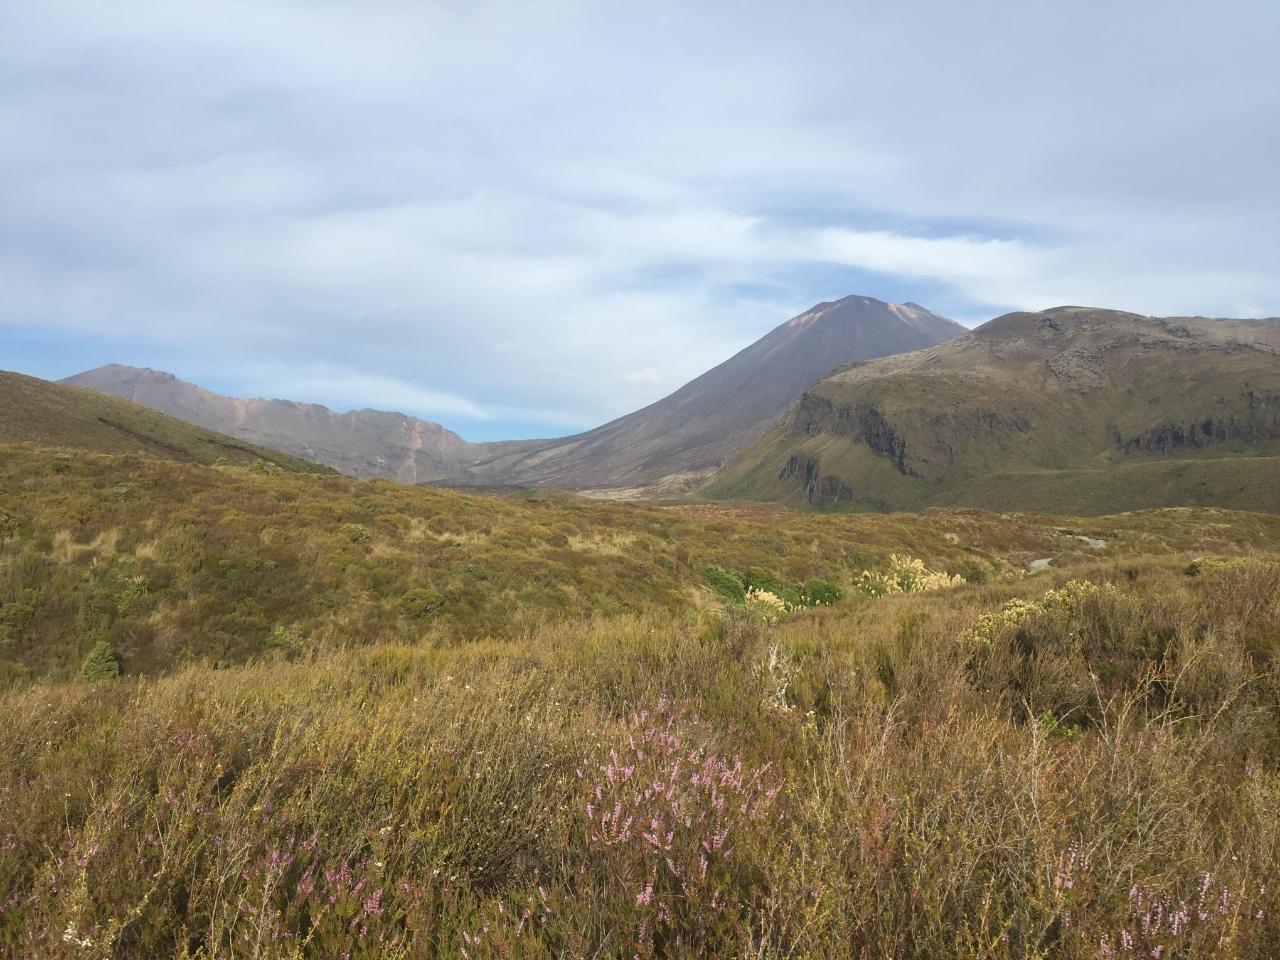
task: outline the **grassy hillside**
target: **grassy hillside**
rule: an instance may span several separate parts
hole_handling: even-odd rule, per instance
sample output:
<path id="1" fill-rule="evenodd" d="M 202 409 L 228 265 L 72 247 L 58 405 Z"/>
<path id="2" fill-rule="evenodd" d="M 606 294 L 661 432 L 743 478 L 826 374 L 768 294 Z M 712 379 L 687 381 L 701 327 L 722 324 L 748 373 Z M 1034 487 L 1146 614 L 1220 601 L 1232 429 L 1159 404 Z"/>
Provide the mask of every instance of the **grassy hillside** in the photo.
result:
<path id="1" fill-rule="evenodd" d="M 815 384 L 763 438 L 719 473 L 703 493 L 717 499 L 767 501 L 833 510 L 902 510 L 954 505 L 1085 514 L 1177 505 L 1210 505 L 1280 512 L 1280 360 L 1280 322 L 1138 317 L 1113 311 L 1062 308 L 1037 314 L 1010 314 L 940 347 L 848 367 Z"/>
<path id="2" fill-rule="evenodd" d="M 130 402 L 93 391 L 56 384 L 15 373 L 0 371 L 0 443 L 28 442 L 44 447 L 56 447 L 110 453 L 130 453 L 179 461 L 209 464 L 223 461 L 241 463 L 260 461 L 291 472 L 329 473 L 329 468 L 207 430 Z"/>
<path id="3" fill-rule="evenodd" d="M 518 636 L 545 621 L 656 611 L 687 620 L 719 602 L 703 571 L 709 564 L 744 573 L 758 582 L 798 588 L 816 576 L 848 589 L 864 569 L 882 567 L 891 553 L 908 553 L 977 583 L 1019 576 L 1033 558 L 1077 556 L 1088 549 L 1062 531 L 1104 537 L 1110 557 L 1167 551 L 1268 549 L 1280 540 L 1280 518 L 1212 511 L 1195 524 L 1178 512 L 1099 519 L 1080 524 L 1059 518 L 937 511 L 919 515 L 831 517 L 705 506 L 662 508 L 538 498 L 522 500 L 327 476 L 259 472 L 239 466 L 207 467 L 133 456 L 59 454 L 28 446 L 0 447 L 0 674 L 7 678 L 77 676 L 84 658 L 101 642 L 111 645 L 125 674 L 155 673 L 189 661 L 232 664 L 273 651 L 296 657 L 347 645 Z"/>
<path id="4" fill-rule="evenodd" d="M 1079 556 L 1060 571 L 1006 581 L 845 602 L 774 623 L 744 610 L 696 620 L 658 612 L 544 626 L 504 641 L 375 646 L 217 671 L 195 666 L 165 678 L 20 688 L 0 700 L 0 953 L 28 957 L 279 958 L 827 957 L 1082 960 L 1117 957 L 1270 958 L 1280 937 L 1280 565 L 1263 557 L 1216 565 L 1167 554 L 1105 561 Z M 1135 544 L 1180 520 L 1191 538 L 1248 531 L 1237 517 L 1184 511 L 1106 522 Z M 662 529 L 654 514 L 636 513 L 633 527 Z M 901 518 L 877 518 L 890 536 Z"/>

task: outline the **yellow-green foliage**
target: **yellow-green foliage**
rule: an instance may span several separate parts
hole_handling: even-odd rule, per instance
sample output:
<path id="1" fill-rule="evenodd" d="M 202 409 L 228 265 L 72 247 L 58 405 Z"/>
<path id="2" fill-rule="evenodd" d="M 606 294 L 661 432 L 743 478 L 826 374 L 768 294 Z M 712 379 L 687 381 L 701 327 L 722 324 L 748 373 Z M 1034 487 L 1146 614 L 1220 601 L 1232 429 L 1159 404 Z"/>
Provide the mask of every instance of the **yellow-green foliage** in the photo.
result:
<path id="1" fill-rule="evenodd" d="M 114 651 L 109 643 L 105 640 L 96 642 L 83 662 L 81 672 L 84 680 L 89 683 L 93 683 L 116 679 L 119 675 L 119 667 Z"/>
<path id="2" fill-rule="evenodd" d="M 1045 603 L 1042 577 L 806 609 L 771 627 L 747 618 L 686 619 L 657 611 L 545 625 L 503 642 L 371 646 L 219 670 L 193 666 L 170 676 L 93 685 L 39 683 L 0 697 L 0 955 L 20 957 L 270 958 L 567 957 L 911 957 L 935 960 L 1085 960 L 1114 955 L 1267 960 L 1280 940 L 1280 568 L 1265 559 L 1211 578 L 1184 577 L 1185 555 L 1092 565 L 1096 593 L 1062 583 L 1054 592 L 1079 601 Z M 957 643 L 955 638 L 1016 597 L 1042 609 L 997 634 L 990 646 Z M 1085 710 L 1052 699 L 1093 674 Z M 1191 908 L 1175 933 L 1167 918 L 1183 901 Z"/>
<path id="3" fill-rule="evenodd" d="M 1248 562 L 1246 558 L 1240 557 L 1229 558 L 1216 556 L 1202 556 L 1194 559 L 1187 565 L 1186 572 L 1188 576 L 1196 576 L 1228 570 L 1238 569 Z"/>
<path id="4" fill-rule="evenodd" d="M 1006 602 L 997 613 L 984 615 L 971 630 L 966 633 L 966 639 L 989 646 L 998 634 L 1010 628 L 1016 627 L 1032 617 L 1062 610 L 1069 610 L 1078 606 L 1082 601 L 1098 595 L 1101 589 L 1096 583 L 1072 580 L 1060 588 L 1047 590 L 1040 598 L 1032 600 L 1017 598 Z"/>

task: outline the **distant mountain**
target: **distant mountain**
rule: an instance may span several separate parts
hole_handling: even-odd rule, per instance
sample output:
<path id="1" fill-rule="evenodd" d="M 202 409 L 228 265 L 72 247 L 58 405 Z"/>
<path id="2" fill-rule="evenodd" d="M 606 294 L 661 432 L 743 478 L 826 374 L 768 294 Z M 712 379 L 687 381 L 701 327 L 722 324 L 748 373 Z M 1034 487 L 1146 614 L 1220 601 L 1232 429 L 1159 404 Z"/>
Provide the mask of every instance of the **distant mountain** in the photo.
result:
<path id="1" fill-rule="evenodd" d="M 768 432 L 715 477 L 704 492 L 714 497 L 766 500 L 825 508 L 891 510 L 947 505 L 1069 513 L 1098 513 L 1157 506 L 1202 504 L 1280 511 L 1280 320 L 1157 318 L 1099 309 L 1063 307 L 1042 312 L 1008 314 L 940 346 L 845 367 L 808 388 Z"/>
<path id="2" fill-rule="evenodd" d="M 223 460 L 244 463 L 262 459 L 290 472 L 328 473 L 325 467 L 206 429 L 126 400 L 10 372 L 0 371 L 0 443 L 26 442 L 41 446 L 88 450 L 96 452 L 140 454 L 186 462 L 210 464 Z"/>
<path id="3" fill-rule="evenodd" d="M 323 406 L 276 399 L 239 399 L 217 394 L 161 371 L 110 364 L 68 378 L 62 382 L 122 397 L 193 423 L 259 444 L 273 447 L 359 477 L 385 477 L 409 483 L 445 480 L 464 476 L 472 457 L 473 445 L 437 424 L 397 413 L 369 410 L 338 413 Z"/>
<path id="4" fill-rule="evenodd" d="M 540 445 L 532 450 L 514 449 L 478 461 L 472 473 L 509 482 L 558 485 L 573 488 L 644 487 L 671 477 L 714 469 L 770 425 L 807 386 L 842 364 L 928 347 L 967 332 L 964 327 L 912 303 L 892 304 L 866 297 L 852 296 L 820 304 L 786 322 L 729 359 L 656 403 L 585 433 Z"/>
<path id="5" fill-rule="evenodd" d="M 400 414 L 366 410 L 338 413 L 318 405 L 279 400 L 235 399 L 216 394 L 158 371 L 111 365 L 74 376 L 63 382 L 122 396 L 192 422 L 311 459 L 359 477 L 381 476 L 403 481 L 482 485 L 550 485 L 573 489 L 639 487 L 712 470 L 759 435 L 811 383 L 842 364 L 930 346 L 965 332 L 963 327 L 913 304 L 889 304 L 869 298 L 853 296 L 815 307 L 783 324 L 759 341 L 657 403 L 591 431 L 562 439 L 471 444 L 439 425 Z"/>

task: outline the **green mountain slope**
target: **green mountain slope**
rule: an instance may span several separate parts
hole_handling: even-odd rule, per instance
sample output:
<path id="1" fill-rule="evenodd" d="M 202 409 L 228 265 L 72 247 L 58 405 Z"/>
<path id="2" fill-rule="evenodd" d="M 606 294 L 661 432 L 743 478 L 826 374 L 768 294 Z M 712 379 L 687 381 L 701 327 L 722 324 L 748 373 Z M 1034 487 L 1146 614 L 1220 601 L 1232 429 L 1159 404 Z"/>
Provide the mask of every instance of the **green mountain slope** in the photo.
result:
<path id="1" fill-rule="evenodd" d="M 29 442 L 44 447 L 58 447 L 109 453 L 132 453 L 185 462 L 209 464 L 222 461 L 245 463 L 262 460 L 290 472 L 327 473 L 332 471 L 325 467 L 196 426 L 132 402 L 85 389 L 70 387 L 15 373 L 0 371 L 0 442 Z"/>
<path id="2" fill-rule="evenodd" d="M 1173 505 L 1213 505 L 1280 512 L 1280 322 L 1149 317 L 1110 311 L 1068 307 L 1003 316 L 952 342 L 910 354 L 850 366 L 816 383 L 759 442 L 717 475 L 705 492 L 714 498 L 773 501 L 827 509 L 896 510 L 942 505 L 1092 514 Z"/>

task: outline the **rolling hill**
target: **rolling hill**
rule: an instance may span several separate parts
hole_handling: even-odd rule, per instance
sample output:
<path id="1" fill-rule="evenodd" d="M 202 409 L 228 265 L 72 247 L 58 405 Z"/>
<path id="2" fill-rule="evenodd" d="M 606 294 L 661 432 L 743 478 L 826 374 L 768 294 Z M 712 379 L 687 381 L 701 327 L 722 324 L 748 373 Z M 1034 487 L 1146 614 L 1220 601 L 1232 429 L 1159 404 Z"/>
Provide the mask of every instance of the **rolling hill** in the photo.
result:
<path id="1" fill-rule="evenodd" d="M 221 461 L 248 463 L 261 460 L 291 472 L 322 473 L 328 469 L 308 461 L 227 436 L 126 400 L 15 373 L 0 371 L 0 442 L 24 442 L 44 447 L 70 448 L 105 453 L 140 454 L 183 462 L 211 464 Z"/>
<path id="2" fill-rule="evenodd" d="M 1099 309 L 1064 307 L 1041 312 L 1005 314 L 955 341 L 912 353 L 851 365 L 808 388 L 766 435 L 716 476 L 703 492 L 715 498 L 765 500 L 826 509 L 894 510 L 953 505 L 1084 514 L 1173 505 L 1214 505 L 1280 511 L 1280 321 L 1150 317 Z"/>

